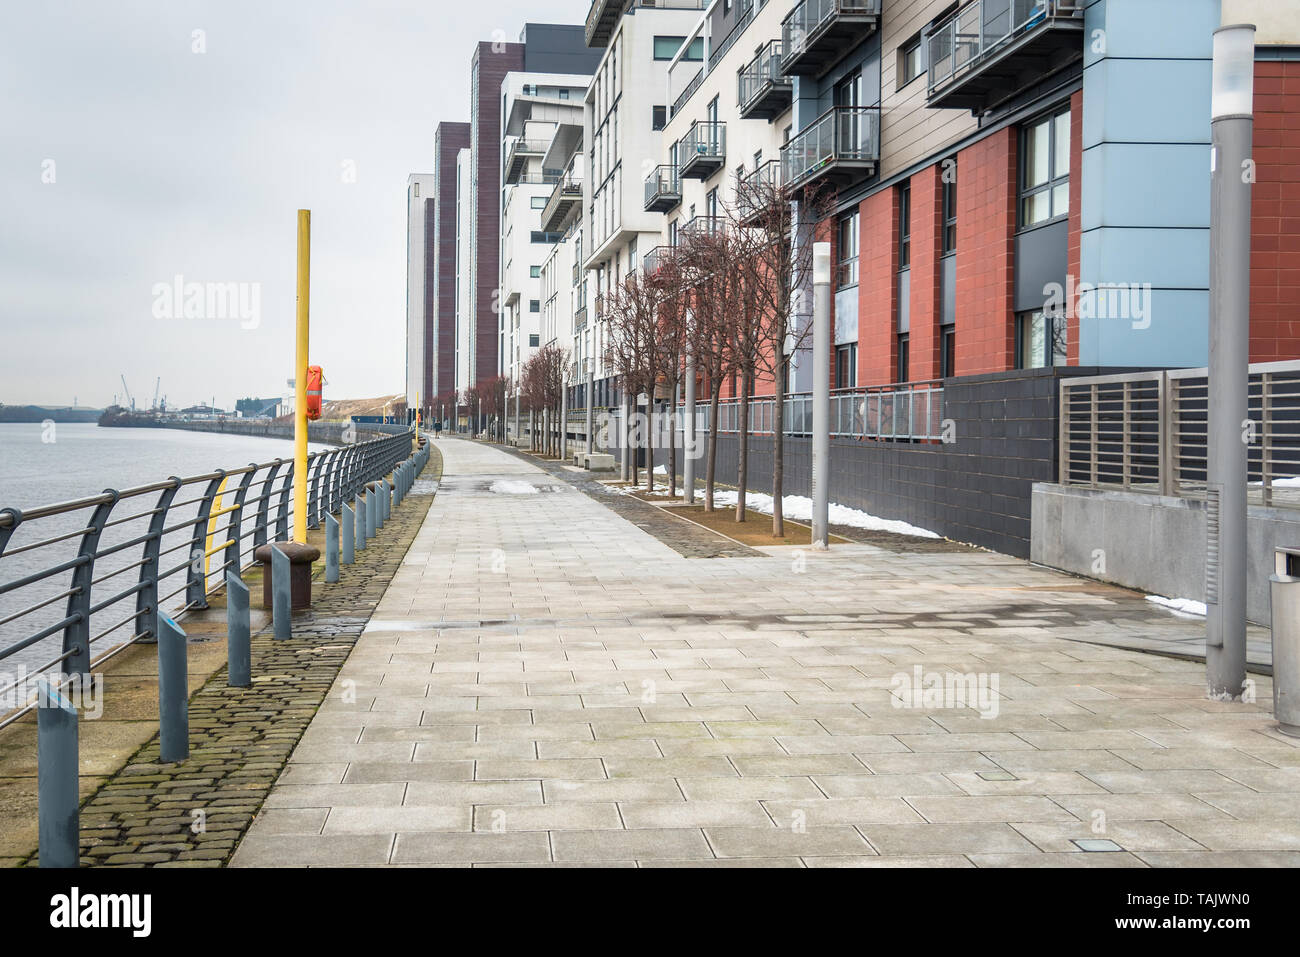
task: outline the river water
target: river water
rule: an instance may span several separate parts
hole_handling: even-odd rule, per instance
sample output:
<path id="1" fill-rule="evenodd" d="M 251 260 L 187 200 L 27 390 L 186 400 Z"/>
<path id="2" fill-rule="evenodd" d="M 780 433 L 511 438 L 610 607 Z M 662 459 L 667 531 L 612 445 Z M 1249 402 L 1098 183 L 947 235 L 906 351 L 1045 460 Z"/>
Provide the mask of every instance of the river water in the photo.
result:
<path id="1" fill-rule="evenodd" d="M 161 482 L 172 476 L 192 476 L 293 456 L 293 442 L 286 440 L 158 429 L 103 429 L 91 424 L 0 424 L 0 508 L 25 509 L 92 496 L 110 488 L 120 490 Z M 53 598 L 68 588 L 71 573 L 64 573 L 0 596 L 0 656 L 12 644 L 63 618 L 67 601 L 56 598 L 48 607 L 7 623 L 5 619 L 38 602 Z M 76 553 L 76 537 L 70 541 L 15 554 L 0 554 L 0 586 L 50 567 Z M 41 666 L 60 653 L 61 639 L 57 634 L 0 660 L 0 715 L 8 710 L 3 689 L 12 682 L 4 677 Z M 35 521 L 20 527 L 7 548 L 10 553 L 28 543 L 78 532 L 89 516 L 89 510 Z M 139 558 L 139 548 L 132 548 L 97 565 L 96 577 Z M 144 532 L 140 522 L 107 532 L 100 548 L 113 544 L 113 532 L 120 532 L 119 540 Z M 153 507 L 156 495 L 131 501 L 129 514 Z M 91 649 L 95 657 L 113 648 L 113 635 Z M 130 614 L 131 604 L 102 613 L 117 616 L 111 624 Z M 115 591 L 133 584 L 134 571 L 125 570 Z M 196 515 L 196 507 L 176 510 L 178 519 Z M 177 598 L 163 607 L 178 607 L 184 598 Z M 102 628 L 92 617 L 92 635 Z M 195 490 L 185 489 L 181 493 L 193 499 Z M 311 451 L 328 447 L 312 444 Z M 120 634 L 130 638 L 129 628 Z"/>

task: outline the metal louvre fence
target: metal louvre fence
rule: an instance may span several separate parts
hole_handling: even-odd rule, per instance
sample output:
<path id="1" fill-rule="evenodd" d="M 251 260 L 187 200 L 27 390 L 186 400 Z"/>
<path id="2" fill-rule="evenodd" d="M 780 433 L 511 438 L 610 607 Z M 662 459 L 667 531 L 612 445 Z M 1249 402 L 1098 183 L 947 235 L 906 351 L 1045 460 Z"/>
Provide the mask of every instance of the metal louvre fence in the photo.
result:
<path id="1" fill-rule="evenodd" d="M 1098 488 L 1117 488 L 1170 496 L 1205 497 L 1208 459 L 1208 410 L 1211 399 L 1207 369 L 1189 369 L 1061 380 L 1059 484 Z M 1247 445 L 1251 500 L 1259 504 L 1300 507 L 1300 362 L 1292 361 L 1251 366 L 1248 422 L 1242 423 L 1243 440 Z"/>

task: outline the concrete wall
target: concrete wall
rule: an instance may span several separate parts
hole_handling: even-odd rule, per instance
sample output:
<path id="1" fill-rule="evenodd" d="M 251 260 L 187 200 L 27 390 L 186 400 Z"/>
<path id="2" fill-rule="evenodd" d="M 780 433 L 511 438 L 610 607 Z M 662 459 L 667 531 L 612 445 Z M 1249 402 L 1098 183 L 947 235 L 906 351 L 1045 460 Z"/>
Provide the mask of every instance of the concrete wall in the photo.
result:
<path id="1" fill-rule="evenodd" d="M 1097 490 L 1038 483 L 1033 487 L 1031 560 L 1042 565 L 1166 597 L 1206 600 L 1206 530 L 1204 502 L 1117 490 Z M 1273 574 L 1273 556 L 1275 547 L 1300 545 L 1300 511 L 1251 506 L 1248 521 L 1248 616 L 1252 622 L 1267 625 L 1270 621 L 1269 577 Z"/>

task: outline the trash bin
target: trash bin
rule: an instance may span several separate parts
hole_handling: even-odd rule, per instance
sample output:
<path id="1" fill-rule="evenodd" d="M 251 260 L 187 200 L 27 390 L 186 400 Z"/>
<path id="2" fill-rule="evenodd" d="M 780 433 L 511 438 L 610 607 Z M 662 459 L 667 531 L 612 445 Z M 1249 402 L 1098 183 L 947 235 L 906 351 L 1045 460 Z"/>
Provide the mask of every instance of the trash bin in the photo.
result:
<path id="1" fill-rule="evenodd" d="M 1275 552 L 1275 575 L 1271 578 L 1272 652 L 1275 716 L 1279 724 L 1279 730 L 1290 736 L 1300 737 L 1300 548 L 1278 548 Z"/>

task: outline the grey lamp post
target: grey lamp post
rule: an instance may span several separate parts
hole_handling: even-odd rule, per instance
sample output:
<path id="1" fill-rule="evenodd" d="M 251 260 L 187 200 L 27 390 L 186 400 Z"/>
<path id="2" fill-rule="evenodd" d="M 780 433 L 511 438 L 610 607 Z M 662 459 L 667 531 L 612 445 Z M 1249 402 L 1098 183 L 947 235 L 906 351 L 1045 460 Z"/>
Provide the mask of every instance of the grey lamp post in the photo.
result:
<path id="1" fill-rule="evenodd" d="M 830 398 L 831 298 L 831 244 L 815 243 L 813 249 L 813 386 L 812 487 L 813 512 L 812 517 L 814 547 L 823 549 L 829 546 Z"/>
<path id="2" fill-rule="evenodd" d="M 589 455 L 594 453 L 594 361 L 590 356 L 585 359 L 586 373 L 586 435 L 585 452 Z"/>
<path id="3" fill-rule="evenodd" d="M 696 406 L 697 402 L 696 365 L 692 345 L 688 342 L 686 351 L 685 372 L 685 392 L 684 433 L 683 490 L 684 500 L 687 505 L 693 505 L 695 500 L 696 468 Z"/>
<path id="4" fill-rule="evenodd" d="M 1246 682 L 1247 500 L 1249 421 L 1249 299 L 1251 228 L 1251 155 L 1253 136 L 1253 83 L 1255 63 L 1255 26 L 1238 24 L 1216 30 L 1213 42 L 1211 122 L 1212 154 L 1210 317 L 1208 400 L 1207 603 L 1207 688 L 1210 698 L 1228 700 L 1241 697 Z"/>

